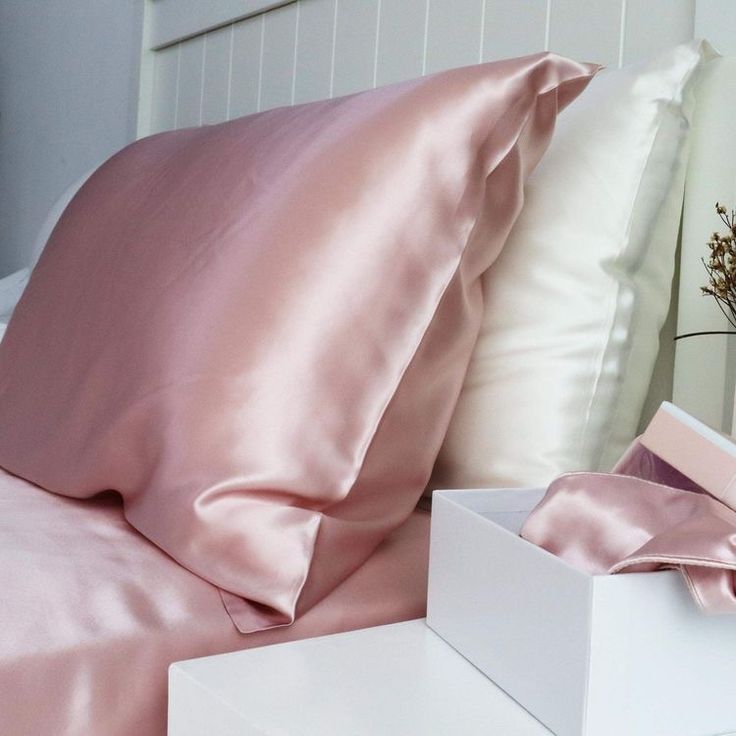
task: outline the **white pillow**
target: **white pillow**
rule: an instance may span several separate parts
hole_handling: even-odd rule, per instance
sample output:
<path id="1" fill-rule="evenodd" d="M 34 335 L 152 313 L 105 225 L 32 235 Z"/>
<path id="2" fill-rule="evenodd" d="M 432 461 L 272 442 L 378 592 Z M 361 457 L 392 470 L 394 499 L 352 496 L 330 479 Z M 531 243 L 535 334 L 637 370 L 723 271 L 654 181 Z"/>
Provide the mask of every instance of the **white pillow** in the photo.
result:
<path id="1" fill-rule="evenodd" d="M 0 280 L 0 341 L 3 336 L 13 311 L 27 284 L 30 276 L 30 271 L 38 260 L 53 230 L 62 214 L 71 200 L 94 170 L 90 170 L 65 190 L 53 205 L 42 224 L 31 250 L 31 259 L 30 268 L 23 268 L 5 277 Z"/>
<path id="2" fill-rule="evenodd" d="M 42 224 L 31 250 L 31 268 L 24 268 L 0 279 L 0 339 L 1 341 L 13 311 L 27 284 L 30 276 L 30 270 L 37 262 L 53 230 L 68 204 L 94 170 L 90 170 L 66 189 L 54 203 Z"/>
<path id="3" fill-rule="evenodd" d="M 30 270 L 27 268 L 23 268 L 1 279 L 0 280 L 0 324 L 7 324 L 13 311 L 23 292 L 30 276 Z"/>
<path id="4" fill-rule="evenodd" d="M 715 54 L 706 43 L 694 42 L 676 48 L 643 65 L 605 72 L 594 78 L 585 92 L 560 116 L 551 146 L 528 182 L 524 208 L 499 259 L 484 277 L 484 322 L 461 395 L 429 488 L 544 485 L 562 471 L 610 467 L 634 437 L 658 350 L 659 332 L 668 311 L 683 194 L 689 123 L 694 103 L 693 80 L 702 63 Z"/>
<path id="5" fill-rule="evenodd" d="M 77 192 L 95 170 L 93 169 L 87 172 L 64 191 L 55 202 L 46 217 L 39 231 L 31 251 L 31 267 L 35 266 L 53 230 L 64 211 Z"/>

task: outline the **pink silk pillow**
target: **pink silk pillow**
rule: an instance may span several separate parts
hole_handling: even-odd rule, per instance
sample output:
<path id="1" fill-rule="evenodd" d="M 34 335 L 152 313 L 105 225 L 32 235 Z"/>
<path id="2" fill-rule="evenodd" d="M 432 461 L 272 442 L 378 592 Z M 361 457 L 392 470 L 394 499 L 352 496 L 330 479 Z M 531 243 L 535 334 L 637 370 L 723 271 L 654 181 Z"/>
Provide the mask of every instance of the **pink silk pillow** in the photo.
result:
<path id="1" fill-rule="evenodd" d="M 384 537 L 410 514 L 425 486 L 450 419 L 479 326 L 481 299 L 479 276 L 497 256 L 522 203 L 523 181 L 548 144 L 558 110 L 580 93 L 596 69 L 548 53 L 452 71 L 340 99 L 274 110 L 218 125 L 161 134 L 133 143 L 92 174 L 59 220 L 0 346 L 0 466 L 51 491 L 84 498 L 110 488 L 121 493 L 128 521 L 186 567 L 220 587 L 234 622 L 244 632 L 290 623 L 360 565 Z"/>

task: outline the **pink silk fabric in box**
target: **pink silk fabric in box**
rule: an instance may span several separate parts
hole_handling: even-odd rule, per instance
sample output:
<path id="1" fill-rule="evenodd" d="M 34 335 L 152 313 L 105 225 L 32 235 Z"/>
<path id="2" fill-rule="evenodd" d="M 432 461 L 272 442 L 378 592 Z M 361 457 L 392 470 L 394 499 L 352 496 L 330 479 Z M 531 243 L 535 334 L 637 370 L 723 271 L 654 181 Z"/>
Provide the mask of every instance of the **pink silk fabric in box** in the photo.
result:
<path id="1" fill-rule="evenodd" d="M 418 511 L 383 541 L 366 563 L 291 626 L 245 635 L 238 632 L 223 607 L 218 589 L 176 563 L 126 522 L 119 497 L 109 493 L 87 501 L 51 494 L 0 471 L 0 735 L 5 736 L 166 736 L 167 672 L 170 662 L 421 617 L 425 614 L 429 531 L 429 514 Z"/>
<path id="2" fill-rule="evenodd" d="M 596 68 L 546 53 L 461 69 L 344 98 L 266 112 L 218 125 L 161 134 L 136 142 L 112 158 L 88 179 L 58 222 L 0 345 L 0 466 L 55 493 L 86 498 L 108 488 L 121 493 L 128 522 L 186 567 L 229 593 L 226 605 L 243 632 L 289 624 L 366 560 L 377 544 L 411 513 L 427 481 L 457 398 L 479 325 L 481 298 L 479 276 L 495 259 L 522 204 L 524 179 L 546 148 L 558 110 L 580 93 Z"/>
<path id="3" fill-rule="evenodd" d="M 639 444 L 635 442 L 616 467 L 616 473 L 573 473 L 560 476 L 550 486 L 543 500 L 532 512 L 522 528 L 521 536 L 591 574 L 650 571 L 665 568 L 676 568 L 680 570 L 696 603 L 707 613 L 736 613 L 736 512 L 706 493 L 683 475 Z"/>

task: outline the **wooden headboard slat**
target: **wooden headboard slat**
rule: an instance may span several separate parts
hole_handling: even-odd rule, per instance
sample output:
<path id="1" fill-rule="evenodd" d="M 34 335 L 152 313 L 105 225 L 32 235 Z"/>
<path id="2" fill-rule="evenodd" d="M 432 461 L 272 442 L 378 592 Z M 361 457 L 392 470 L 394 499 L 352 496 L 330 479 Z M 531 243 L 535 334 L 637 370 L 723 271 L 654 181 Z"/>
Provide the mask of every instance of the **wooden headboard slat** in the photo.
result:
<path id="1" fill-rule="evenodd" d="M 147 0 L 151 6 L 149 20 L 151 25 L 149 35 L 149 48 L 157 50 L 247 18 L 296 1 L 297 0 L 206 0 Z"/>

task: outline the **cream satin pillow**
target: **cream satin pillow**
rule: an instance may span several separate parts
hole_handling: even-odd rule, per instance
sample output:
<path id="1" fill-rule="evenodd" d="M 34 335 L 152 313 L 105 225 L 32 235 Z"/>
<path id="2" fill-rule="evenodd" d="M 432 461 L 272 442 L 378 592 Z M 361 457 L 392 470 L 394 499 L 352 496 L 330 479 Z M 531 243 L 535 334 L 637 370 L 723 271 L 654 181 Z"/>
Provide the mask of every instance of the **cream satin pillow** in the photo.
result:
<path id="1" fill-rule="evenodd" d="M 484 277 L 484 321 L 468 374 L 429 488 L 525 485 L 543 485 L 564 470 L 609 468 L 635 435 L 658 350 L 658 336 L 668 310 L 683 193 L 689 123 L 693 105 L 693 80 L 699 67 L 714 54 L 706 44 L 695 42 L 677 47 L 646 64 L 602 73 L 560 118 L 551 146 L 527 184 L 525 206 L 500 257 Z"/>

